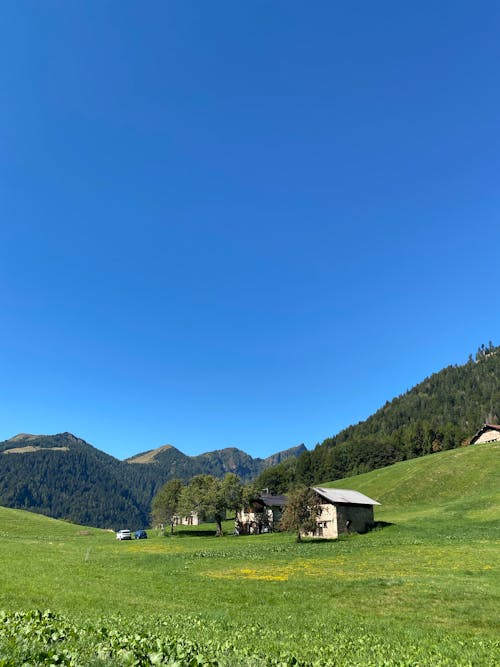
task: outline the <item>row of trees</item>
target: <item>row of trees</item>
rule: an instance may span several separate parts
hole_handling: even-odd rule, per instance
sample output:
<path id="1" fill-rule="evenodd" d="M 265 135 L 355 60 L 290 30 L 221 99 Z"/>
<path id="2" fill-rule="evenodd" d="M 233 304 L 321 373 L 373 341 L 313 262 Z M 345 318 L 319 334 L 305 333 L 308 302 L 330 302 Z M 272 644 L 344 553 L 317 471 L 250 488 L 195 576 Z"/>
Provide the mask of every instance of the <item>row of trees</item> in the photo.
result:
<path id="1" fill-rule="evenodd" d="M 222 534 L 222 522 L 226 517 L 228 512 L 237 512 L 243 504 L 244 488 L 236 475 L 229 472 L 222 480 L 210 475 L 198 475 L 192 478 L 186 486 L 180 479 L 169 480 L 159 491 L 153 499 L 152 506 L 152 518 L 154 524 L 170 524 L 173 528 L 175 517 L 182 516 L 188 516 L 195 511 L 201 520 L 214 520 L 217 527 L 217 534 Z"/>
<path id="2" fill-rule="evenodd" d="M 170 525 L 173 533 L 175 518 L 196 512 L 201 520 L 213 520 L 216 524 L 216 535 L 222 535 L 222 522 L 226 517 L 228 512 L 234 512 L 235 517 L 242 506 L 248 504 L 259 495 L 254 485 L 243 486 L 236 475 L 229 473 L 221 480 L 210 475 L 199 475 L 192 478 L 186 486 L 180 479 L 173 479 L 166 482 L 152 500 L 152 516 L 153 524 Z M 316 494 L 306 486 L 298 486 L 290 492 L 280 523 L 280 530 L 297 531 L 297 537 L 299 541 L 302 533 L 314 531 L 319 510 Z"/>

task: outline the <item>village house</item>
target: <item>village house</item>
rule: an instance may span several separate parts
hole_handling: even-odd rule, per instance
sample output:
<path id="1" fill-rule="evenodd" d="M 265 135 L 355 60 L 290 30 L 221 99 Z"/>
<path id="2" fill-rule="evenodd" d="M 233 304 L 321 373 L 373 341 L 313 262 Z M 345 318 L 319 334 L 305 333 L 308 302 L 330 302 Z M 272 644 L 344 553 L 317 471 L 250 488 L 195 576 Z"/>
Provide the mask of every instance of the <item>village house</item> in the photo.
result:
<path id="1" fill-rule="evenodd" d="M 370 529 L 374 524 L 374 506 L 380 503 L 357 491 L 344 489 L 335 489 L 320 487 L 311 487 L 316 494 L 320 511 L 317 521 L 317 529 L 312 533 L 308 533 L 309 536 L 333 539 L 344 533 L 356 532 L 363 533 Z M 263 493 L 251 500 L 248 506 L 238 512 L 236 518 L 236 531 L 241 534 L 258 534 L 278 530 L 281 517 L 287 501 L 287 496 Z"/>
<path id="2" fill-rule="evenodd" d="M 482 428 L 474 435 L 470 442 L 471 445 L 476 444 L 500 441 L 500 425 L 488 424 L 484 424 Z"/>
<path id="3" fill-rule="evenodd" d="M 316 492 L 319 503 L 320 513 L 317 519 L 317 528 L 315 532 L 308 535 L 332 540 L 344 533 L 356 532 L 363 533 L 370 529 L 374 523 L 374 506 L 381 504 L 359 492 L 353 490 L 316 487 L 310 487 Z"/>
<path id="4" fill-rule="evenodd" d="M 272 532 L 277 529 L 285 505 L 287 501 L 287 497 L 283 495 L 275 495 L 266 492 L 261 494 L 250 501 L 249 505 L 238 512 L 236 518 L 236 529 L 239 533 L 248 534 L 259 534 L 265 532 Z"/>
<path id="5" fill-rule="evenodd" d="M 199 525 L 200 521 L 197 512 L 192 512 L 187 516 L 174 515 L 172 518 L 172 523 L 174 526 L 183 525 L 188 526 L 195 525 Z"/>

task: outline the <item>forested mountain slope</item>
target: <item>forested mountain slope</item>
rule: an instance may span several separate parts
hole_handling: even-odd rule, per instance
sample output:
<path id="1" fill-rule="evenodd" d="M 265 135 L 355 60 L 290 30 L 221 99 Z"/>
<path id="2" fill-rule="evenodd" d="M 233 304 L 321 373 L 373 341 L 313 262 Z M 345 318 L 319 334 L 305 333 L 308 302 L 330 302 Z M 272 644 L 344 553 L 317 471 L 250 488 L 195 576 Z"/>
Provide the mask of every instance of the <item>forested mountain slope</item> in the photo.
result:
<path id="1" fill-rule="evenodd" d="M 365 421 L 345 429 L 332 438 L 328 438 L 311 451 L 304 452 L 295 460 L 290 460 L 263 472 L 256 481 L 258 487 L 267 487 L 282 493 L 294 483 L 319 483 L 369 471 L 401 461 L 444 450 L 454 449 L 466 443 L 485 422 L 498 423 L 500 413 L 500 348 L 491 345 L 479 348 L 474 361 L 471 356 L 466 364 L 450 366 L 425 379 L 411 390 L 387 403 Z"/>
<path id="2" fill-rule="evenodd" d="M 31 510 L 57 518 L 63 518 L 77 523 L 105 527 L 115 527 L 128 523 L 138 527 L 147 524 L 150 498 L 156 487 L 153 479 L 145 475 L 135 476 L 134 471 L 120 461 L 108 455 L 69 433 L 41 436 L 22 434 L 0 444 L 0 504 L 9 507 Z"/>
<path id="3" fill-rule="evenodd" d="M 267 459 L 255 459 L 234 447 L 191 457 L 185 455 L 174 447 L 164 447 L 138 455 L 127 461 L 118 460 L 68 432 L 55 435 L 39 435 L 21 434 L 0 443 L 0 505 L 13 508 L 26 509 L 53 517 L 66 519 L 79 524 L 116 528 L 126 526 L 139 528 L 148 525 L 151 501 L 158 488 L 168 480 L 177 477 L 186 481 L 196 474 L 210 474 L 221 478 L 228 472 L 234 472 L 244 480 L 251 479 L 276 460 L 297 455 L 306 448 L 302 445 L 279 453 Z"/>

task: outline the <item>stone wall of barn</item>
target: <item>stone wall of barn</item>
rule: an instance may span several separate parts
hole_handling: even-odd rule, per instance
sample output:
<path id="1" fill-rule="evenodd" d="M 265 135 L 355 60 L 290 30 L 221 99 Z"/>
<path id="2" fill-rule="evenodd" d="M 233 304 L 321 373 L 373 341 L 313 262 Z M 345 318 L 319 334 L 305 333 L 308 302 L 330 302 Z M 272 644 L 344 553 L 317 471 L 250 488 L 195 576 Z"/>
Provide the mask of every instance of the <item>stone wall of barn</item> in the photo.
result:
<path id="1" fill-rule="evenodd" d="M 307 534 L 312 537 L 320 537 L 326 539 L 336 539 L 339 535 L 354 532 L 364 533 L 371 528 L 374 522 L 374 515 L 373 506 L 369 505 L 341 504 L 328 504 L 326 503 L 321 505 L 321 512 L 317 519 L 317 528 L 315 532 Z"/>
<path id="2" fill-rule="evenodd" d="M 314 534 L 315 537 L 322 537 L 326 539 L 334 539 L 338 537 L 337 513 L 336 506 L 332 504 L 322 504 L 320 514 L 316 520 L 318 527 Z"/>
<path id="3" fill-rule="evenodd" d="M 373 506 L 369 505 L 341 504 L 336 504 L 337 516 L 338 534 L 352 532 L 356 532 L 363 533 L 370 529 L 374 522 L 374 515 Z"/>

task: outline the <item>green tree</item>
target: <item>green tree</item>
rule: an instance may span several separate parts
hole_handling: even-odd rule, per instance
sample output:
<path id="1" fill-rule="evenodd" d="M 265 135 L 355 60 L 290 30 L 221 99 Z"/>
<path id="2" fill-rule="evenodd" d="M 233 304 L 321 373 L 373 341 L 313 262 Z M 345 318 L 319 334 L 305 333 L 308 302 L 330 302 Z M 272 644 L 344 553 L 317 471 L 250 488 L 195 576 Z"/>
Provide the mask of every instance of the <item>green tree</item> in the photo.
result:
<path id="1" fill-rule="evenodd" d="M 216 536 L 222 535 L 222 522 L 225 518 L 228 510 L 237 511 L 242 505 L 242 486 L 235 474 L 228 473 L 222 481 L 210 475 L 199 475 L 192 478 L 189 483 L 182 491 L 179 504 L 179 511 L 183 514 L 188 514 L 192 512 L 197 512 L 201 519 L 213 519 L 217 525 Z"/>
<path id="2" fill-rule="evenodd" d="M 298 459 L 295 457 L 291 457 L 274 466 L 263 471 L 252 483 L 255 488 L 257 496 L 263 489 L 268 489 L 270 493 L 281 494 L 285 493 L 296 481 L 296 468 Z"/>
<path id="3" fill-rule="evenodd" d="M 243 487 L 240 481 L 236 475 L 232 473 L 228 473 L 222 481 L 221 490 L 222 497 L 226 510 L 233 511 L 235 515 L 241 509 L 243 501 Z"/>
<path id="4" fill-rule="evenodd" d="M 297 541 L 301 541 L 301 537 L 303 533 L 314 532 L 317 526 L 317 517 L 319 517 L 321 510 L 319 500 L 316 493 L 311 489 L 305 486 L 299 486 L 292 490 L 288 495 L 287 503 L 284 509 L 280 525 L 283 530 L 288 531 L 297 531 Z"/>
<path id="5" fill-rule="evenodd" d="M 158 524 L 170 524 L 172 534 L 173 532 L 174 516 L 178 514 L 180 497 L 184 485 L 180 479 L 172 479 L 165 483 L 154 497 L 152 501 L 152 509 L 151 513 L 153 525 Z"/>

